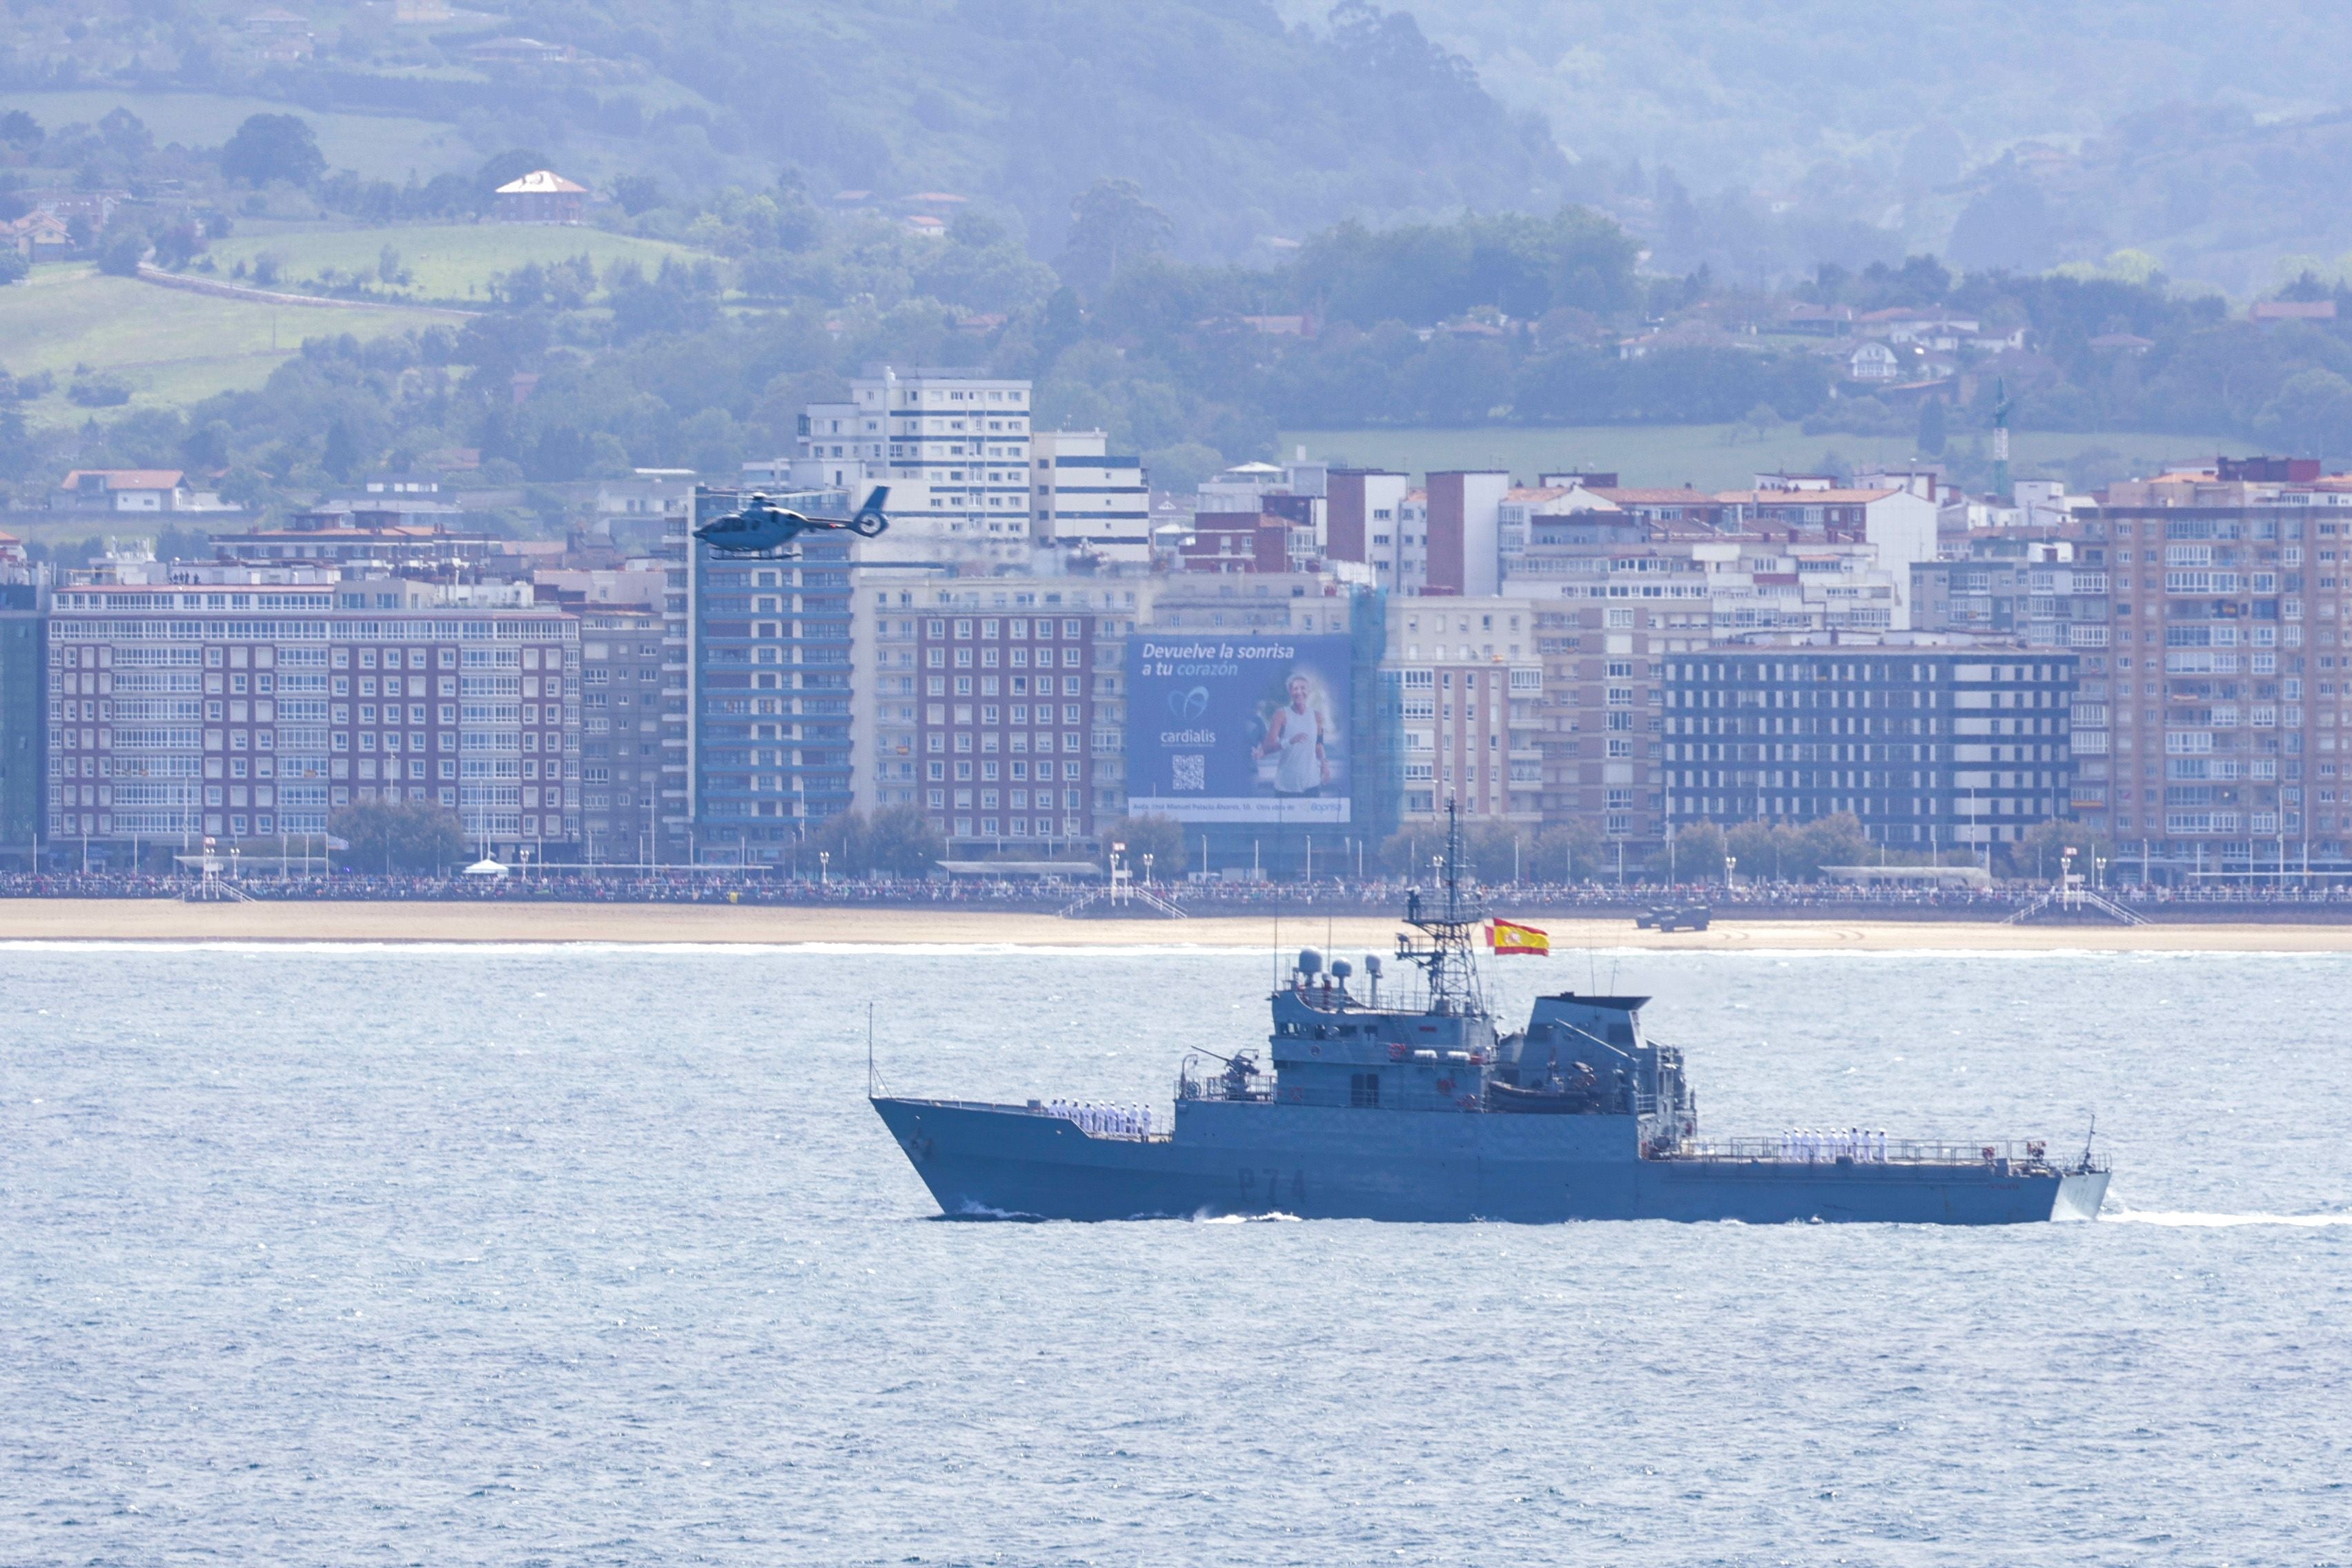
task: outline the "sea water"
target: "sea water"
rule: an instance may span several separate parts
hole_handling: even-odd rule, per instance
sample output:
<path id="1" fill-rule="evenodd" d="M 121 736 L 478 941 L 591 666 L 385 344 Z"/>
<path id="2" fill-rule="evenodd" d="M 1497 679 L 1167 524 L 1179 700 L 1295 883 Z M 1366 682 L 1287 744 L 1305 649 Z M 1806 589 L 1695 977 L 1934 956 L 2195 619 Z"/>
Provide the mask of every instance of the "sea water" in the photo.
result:
<path id="1" fill-rule="evenodd" d="M 2352 1563 L 2352 958 L 2258 955 L 1570 954 L 1496 966 L 1497 1012 L 1517 1017 L 1538 985 L 1654 994 L 1648 1028 L 1686 1050 L 1707 1132 L 1864 1126 L 1902 1136 L 2042 1136 L 2071 1155 L 2093 1116 L 2117 1172 L 2103 1223 L 1989 1230 L 1824 1226 L 945 1223 L 866 1103 L 867 1048 L 895 1091 L 1019 1100 L 1056 1095 L 1167 1109 L 1181 1059 L 1261 1037 L 1270 955 L 1197 951 L 166 948 L 0 946 L 0 1563 L 1442 1563 L 2301 1564 Z"/>

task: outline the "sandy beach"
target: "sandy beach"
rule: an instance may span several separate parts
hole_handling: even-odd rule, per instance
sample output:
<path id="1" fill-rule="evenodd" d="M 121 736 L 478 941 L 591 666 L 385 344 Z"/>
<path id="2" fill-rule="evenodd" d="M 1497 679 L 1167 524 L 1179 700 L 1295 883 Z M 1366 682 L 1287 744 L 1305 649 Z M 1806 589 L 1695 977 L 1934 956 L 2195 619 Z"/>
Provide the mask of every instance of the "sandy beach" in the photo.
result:
<path id="1" fill-rule="evenodd" d="M 0 900 L 0 941 L 122 942 L 579 942 L 774 944 L 827 943 L 957 945 L 1268 947 L 1277 940 L 1276 921 L 1263 917 L 1204 917 L 1181 921 L 1063 920 L 1048 915 L 971 910 L 823 909 L 700 905 L 334 902 L 193 904 L 172 900 Z M 1706 933 L 1659 933 L 1637 930 L 1629 919 L 1573 920 L 1538 917 L 1557 949 L 1939 951 L 2352 952 L 2352 923 L 2083 925 L 2017 927 L 1990 922 L 1868 921 L 1718 919 Z M 1387 949 L 1397 927 L 1389 918 L 1294 919 L 1279 921 L 1283 944 L 1328 946 L 1341 952 Z"/>

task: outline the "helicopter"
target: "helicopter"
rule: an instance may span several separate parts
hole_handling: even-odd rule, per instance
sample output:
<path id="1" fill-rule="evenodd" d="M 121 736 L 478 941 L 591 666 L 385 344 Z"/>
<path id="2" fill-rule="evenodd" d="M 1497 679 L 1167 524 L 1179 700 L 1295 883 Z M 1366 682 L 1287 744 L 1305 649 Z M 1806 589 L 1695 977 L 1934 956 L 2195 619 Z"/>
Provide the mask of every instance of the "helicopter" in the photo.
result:
<path id="1" fill-rule="evenodd" d="M 736 511 L 717 518 L 693 531 L 719 555 L 736 558 L 777 559 L 801 534 L 814 530 L 846 530 L 865 538 L 877 537 L 889 526 L 884 509 L 889 489 L 877 485 L 850 518 L 811 517 L 774 504 L 764 493 L 751 493 Z"/>

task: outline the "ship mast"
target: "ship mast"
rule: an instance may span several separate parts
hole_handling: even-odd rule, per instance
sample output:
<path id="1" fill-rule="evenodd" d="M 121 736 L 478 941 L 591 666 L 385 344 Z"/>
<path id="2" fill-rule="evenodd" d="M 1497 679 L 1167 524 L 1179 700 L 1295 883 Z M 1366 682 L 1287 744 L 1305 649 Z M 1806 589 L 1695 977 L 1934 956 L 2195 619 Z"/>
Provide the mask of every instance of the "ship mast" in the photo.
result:
<path id="1" fill-rule="evenodd" d="M 1433 914 L 1425 908 L 1419 889 L 1409 891 L 1405 920 L 1420 935 L 1399 933 L 1397 956 L 1423 969 L 1430 1012 L 1484 1016 L 1486 1009 L 1475 960 L 1475 930 L 1484 921 L 1484 912 L 1465 898 L 1460 879 L 1462 854 L 1457 803 L 1450 796 L 1447 803 L 1448 833 L 1443 861 L 1443 910 Z"/>

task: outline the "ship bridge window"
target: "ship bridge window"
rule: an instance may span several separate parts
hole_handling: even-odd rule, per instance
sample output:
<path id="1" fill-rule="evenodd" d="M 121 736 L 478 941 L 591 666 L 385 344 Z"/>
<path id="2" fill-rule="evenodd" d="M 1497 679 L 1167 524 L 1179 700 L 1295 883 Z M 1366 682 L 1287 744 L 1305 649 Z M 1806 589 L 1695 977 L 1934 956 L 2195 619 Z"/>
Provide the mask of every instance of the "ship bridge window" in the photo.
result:
<path id="1" fill-rule="evenodd" d="M 1353 1108 L 1377 1108 L 1380 1103 L 1381 1075 L 1377 1073 L 1350 1074 L 1349 1105 Z"/>

